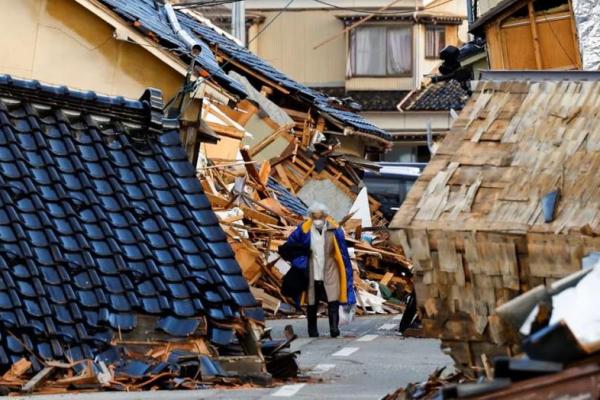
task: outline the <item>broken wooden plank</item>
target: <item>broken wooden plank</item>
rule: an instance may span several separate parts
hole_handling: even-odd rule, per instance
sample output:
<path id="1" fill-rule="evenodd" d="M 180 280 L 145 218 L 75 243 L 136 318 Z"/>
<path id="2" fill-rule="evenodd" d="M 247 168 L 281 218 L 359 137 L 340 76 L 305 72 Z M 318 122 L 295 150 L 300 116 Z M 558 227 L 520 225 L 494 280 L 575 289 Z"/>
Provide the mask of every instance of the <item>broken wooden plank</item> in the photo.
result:
<path id="1" fill-rule="evenodd" d="M 28 393 L 33 391 L 46 381 L 50 376 L 56 369 L 56 367 L 48 366 L 41 370 L 22 386 L 22 391 Z"/>

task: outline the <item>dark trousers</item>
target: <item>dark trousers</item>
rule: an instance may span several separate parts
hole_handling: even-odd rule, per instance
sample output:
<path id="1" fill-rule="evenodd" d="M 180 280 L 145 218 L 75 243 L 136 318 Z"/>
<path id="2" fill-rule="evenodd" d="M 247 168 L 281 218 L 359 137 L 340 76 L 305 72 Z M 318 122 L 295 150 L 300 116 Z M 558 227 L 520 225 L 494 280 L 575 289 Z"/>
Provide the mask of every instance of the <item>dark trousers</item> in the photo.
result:
<path id="1" fill-rule="evenodd" d="M 339 301 L 328 301 L 327 295 L 323 281 L 314 281 L 315 305 L 308 305 L 307 310 L 308 333 L 310 337 L 319 337 L 317 326 L 317 314 L 319 302 L 324 300 L 328 305 L 328 313 L 330 333 L 331 337 L 335 337 L 339 336 Z"/>

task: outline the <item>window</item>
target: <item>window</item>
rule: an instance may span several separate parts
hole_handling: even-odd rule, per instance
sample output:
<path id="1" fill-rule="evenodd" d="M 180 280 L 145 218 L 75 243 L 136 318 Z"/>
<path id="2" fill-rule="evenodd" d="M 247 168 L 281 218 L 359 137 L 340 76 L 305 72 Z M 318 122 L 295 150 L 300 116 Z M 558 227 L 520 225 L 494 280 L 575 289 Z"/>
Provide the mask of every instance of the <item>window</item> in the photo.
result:
<path id="1" fill-rule="evenodd" d="M 347 76 L 410 76 L 412 72 L 412 26 L 387 26 L 378 25 L 361 27 L 352 31 L 350 38 L 350 45 Z"/>
<path id="2" fill-rule="evenodd" d="M 445 46 L 445 26 L 433 25 L 426 25 L 426 36 L 425 40 L 426 54 L 425 52 L 427 58 L 438 58 L 441 51 Z"/>

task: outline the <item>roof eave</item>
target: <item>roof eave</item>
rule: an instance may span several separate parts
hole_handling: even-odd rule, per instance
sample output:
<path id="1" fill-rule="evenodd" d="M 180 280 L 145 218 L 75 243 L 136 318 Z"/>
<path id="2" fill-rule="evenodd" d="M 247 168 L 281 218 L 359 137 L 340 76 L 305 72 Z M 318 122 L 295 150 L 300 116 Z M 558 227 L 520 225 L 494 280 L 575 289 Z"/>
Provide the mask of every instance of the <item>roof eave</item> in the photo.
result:
<path id="1" fill-rule="evenodd" d="M 485 26 L 486 25 L 508 9 L 522 0 L 503 0 L 495 6 L 479 17 L 474 23 L 469 26 L 469 32 L 475 35 L 482 33 Z"/>
<path id="2" fill-rule="evenodd" d="M 162 49 L 153 42 L 129 25 L 122 21 L 122 18 L 107 7 L 96 0 L 73 0 L 116 30 L 122 30 L 127 32 L 128 38 L 150 53 L 182 76 L 186 76 L 189 67 L 180 59 L 169 52 Z M 221 95 L 225 95 L 232 100 L 237 101 L 238 97 L 224 89 L 221 85 L 218 85 L 210 81 L 204 80 L 209 92 L 217 93 Z"/>

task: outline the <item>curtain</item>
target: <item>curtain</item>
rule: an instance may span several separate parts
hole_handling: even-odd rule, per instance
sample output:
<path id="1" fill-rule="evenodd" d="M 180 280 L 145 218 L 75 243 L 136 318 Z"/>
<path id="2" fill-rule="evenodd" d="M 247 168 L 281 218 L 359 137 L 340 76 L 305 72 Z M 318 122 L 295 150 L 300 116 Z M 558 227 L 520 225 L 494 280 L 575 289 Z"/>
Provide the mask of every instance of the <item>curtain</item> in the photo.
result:
<path id="1" fill-rule="evenodd" d="M 426 44 L 425 42 L 426 50 L 426 57 L 439 58 L 439 53 L 445 46 L 445 27 L 431 26 L 426 27 Z"/>
<path id="2" fill-rule="evenodd" d="M 363 27 L 355 30 L 352 35 L 351 46 L 352 67 L 350 72 L 354 75 L 386 75 L 386 27 Z"/>
<path id="3" fill-rule="evenodd" d="M 402 28 L 388 29 L 387 36 L 387 46 L 388 50 L 387 65 L 387 75 L 398 75 L 410 73 L 412 72 L 412 27 L 404 27 Z"/>

